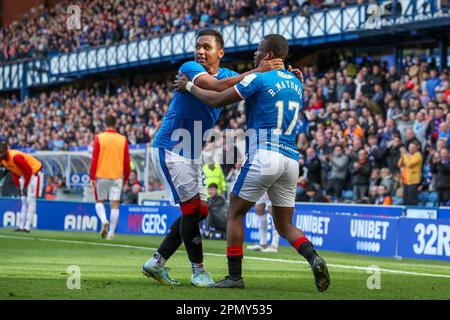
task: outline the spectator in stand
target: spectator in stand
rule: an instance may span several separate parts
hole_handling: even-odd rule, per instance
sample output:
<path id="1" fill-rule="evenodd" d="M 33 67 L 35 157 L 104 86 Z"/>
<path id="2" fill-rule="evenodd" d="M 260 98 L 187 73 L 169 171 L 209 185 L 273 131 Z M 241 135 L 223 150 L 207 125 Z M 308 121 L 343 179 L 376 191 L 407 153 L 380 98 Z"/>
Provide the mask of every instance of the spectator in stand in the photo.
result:
<path id="1" fill-rule="evenodd" d="M 389 170 L 394 173 L 399 172 L 398 161 L 400 158 L 401 154 L 400 149 L 404 146 L 401 142 L 400 135 L 398 134 L 394 134 L 393 138 L 388 144 L 385 153 L 386 164 Z"/>
<path id="2" fill-rule="evenodd" d="M 337 145 L 334 150 L 333 154 L 330 158 L 328 166 L 329 166 L 329 172 L 326 190 L 327 194 L 330 198 L 336 195 L 338 202 L 342 202 L 342 193 L 344 186 L 347 174 L 347 167 L 349 163 L 349 159 L 343 152 L 343 145 Z"/>
<path id="3" fill-rule="evenodd" d="M 428 126 L 426 132 L 427 139 L 431 139 L 431 140 L 434 144 L 438 138 L 439 130 L 440 125 L 446 120 L 443 109 L 437 106 L 435 116 L 429 121 Z"/>
<path id="4" fill-rule="evenodd" d="M 440 85 L 440 80 L 438 76 L 438 73 L 436 69 L 432 69 L 430 72 L 430 77 L 427 79 L 426 84 L 426 89 L 430 98 L 434 98 L 436 97 L 436 93 L 435 89 Z"/>
<path id="5" fill-rule="evenodd" d="M 304 202 L 305 202 L 326 203 L 330 201 L 318 191 L 314 186 L 311 185 L 307 187 L 299 197 L 297 201 Z"/>
<path id="6" fill-rule="evenodd" d="M 299 161 L 300 165 L 300 172 L 306 173 L 306 177 L 310 184 L 314 185 L 320 188 L 322 179 L 322 165 L 320 160 L 316 156 L 314 149 L 311 147 L 306 150 L 306 160 L 302 157 Z"/>
<path id="7" fill-rule="evenodd" d="M 405 139 L 404 143 L 407 150 L 408 148 L 409 150 L 409 144 L 413 142 L 415 142 L 420 146 L 419 150 L 423 150 L 422 149 L 423 146 L 420 140 L 415 136 L 414 129 L 410 128 L 406 130 Z"/>
<path id="8" fill-rule="evenodd" d="M 227 188 L 226 181 L 223 171 L 220 165 L 216 163 L 211 159 L 210 158 L 204 166 L 203 165 L 203 170 L 205 178 L 205 183 L 207 188 L 208 188 L 210 184 L 215 183 L 218 187 L 218 194 L 222 196 L 225 196 Z"/>
<path id="9" fill-rule="evenodd" d="M 137 179 L 137 172 L 135 171 L 131 171 L 129 177 L 128 184 L 125 184 L 123 188 L 122 199 L 124 203 L 129 204 L 138 204 L 138 198 L 139 192 L 143 191 L 142 190 L 142 186 Z"/>
<path id="10" fill-rule="evenodd" d="M 377 188 L 378 194 L 378 195 L 376 199 L 375 204 L 380 205 L 392 205 L 393 203 L 392 198 L 389 193 L 386 186 L 382 184 Z"/>
<path id="11" fill-rule="evenodd" d="M 368 192 L 369 186 L 369 179 L 370 181 L 372 167 L 370 163 L 367 158 L 367 154 L 365 150 L 360 150 L 358 153 L 358 159 L 351 164 L 350 171 L 351 176 L 352 180 L 353 190 L 353 199 L 355 202 L 359 202 L 366 197 Z"/>
<path id="12" fill-rule="evenodd" d="M 450 197 L 450 168 L 449 153 L 448 149 L 441 149 L 440 152 L 434 152 L 433 156 L 431 159 L 431 169 L 434 176 L 434 188 L 438 194 L 438 205 L 442 205 L 445 206 L 449 205 Z"/>
<path id="13" fill-rule="evenodd" d="M 215 229 L 225 233 L 226 230 L 227 213 L 226 208 L 226 201 L 224 197 L 218 193 L 218 186 L 215 182 L 208 185 L 208 212 L 209 210 L 208 218 L 206 224 L 208 228 L 212 226 Z"/>
<path id="14" fill-rule="evenodd" d="M 420 145 L 416 142 L 411 142 L 407 151 L 403 145 L 400 149 L 401 156 L 398 162 L 398 165 L 401 169 L 402 180 L 403 186 L 403 200 L 405 205 L 416 205 L 418 201 L 418 189 L 422 179 L 422 171 L 423 157 L 419 151 Z"/>
<path id="15" fill-rule="evenodd" d="M 355 119 L 351 117 L 348 120 L 348 126 L 344 133 L 344 134 L 352 139 L 356 136 L 360 137 L 362 140 L 364 137 L 364 132 L 362 129 L 357 123 L 356 119 Z"/>
<path id="16" fill-rule="evenodd" d="M 371 166 L 374 168 L 380 168 L 383 166 L 384 162 L 384 150 L 380 147 L 379 146 L 377 142 L 377 136 L 375 135 L 370 135 L 368 138 L 368 145 L 366 149 L 368 153 L 368 157 L 370 161 Z"/>
<path id="17" fill-rule="evenodd" d="M 380 175 L 381 175 L 380 185 L 384 185 L 389 193 L 392 194 L 395 190 L 395 182 L 393 177 L 391 173 L 388 168 L 382 168 L 381 171 Z"/>
<path id="18" fill-rule="evenodd" d="M 54 181 L 54 178 L 51 176 L 47 176 L 46 181 L 45 189 L 45 193 L 44 198 L 47 200 L 55 200 L 56 198 L 58 187 Z"/>

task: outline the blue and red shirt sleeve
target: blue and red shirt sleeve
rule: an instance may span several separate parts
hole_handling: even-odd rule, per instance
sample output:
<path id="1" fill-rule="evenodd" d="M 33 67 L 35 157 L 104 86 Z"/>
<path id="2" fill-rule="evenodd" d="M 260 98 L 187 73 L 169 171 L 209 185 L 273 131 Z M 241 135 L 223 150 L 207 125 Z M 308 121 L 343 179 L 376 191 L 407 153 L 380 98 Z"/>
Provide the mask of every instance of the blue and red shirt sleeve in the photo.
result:
<path id="1" fill-rule="evenodd" d="M 93 148 L 93 152 L 91 162 L 90 173 L 90 177 L 91 181 L 94 181 L 96 177 L 96 173 L 99 156 L 100 150 L 100 145 L 99 141 L 98 136 L 95 136 L 94 141 Z"/>

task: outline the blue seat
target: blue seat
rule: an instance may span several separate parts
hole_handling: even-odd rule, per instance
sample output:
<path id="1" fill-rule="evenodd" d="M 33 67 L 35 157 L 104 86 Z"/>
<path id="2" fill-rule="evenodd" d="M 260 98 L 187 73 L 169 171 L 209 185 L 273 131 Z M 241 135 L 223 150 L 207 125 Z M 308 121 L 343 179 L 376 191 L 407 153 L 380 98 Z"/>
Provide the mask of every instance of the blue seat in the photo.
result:
<path id="1" fill-rule="evenodd" d="M 423 191 L 419 193 L 418 197 L 419 203 L 426 203 L 428 200 L 429 192 L 427 191 Z"/>
<path id="2" fill-rule="evenodd" d="M 393 205 L 402 205 L 403 203 L 403 199 L 399 197 L 394 197 L 392 198 L 393 202 Z"/>
<path id="3" fill-rule="evenodd" d="M 353 191 L 351 190 L 344 190 L 342 194 L 343 200 L 353 200 Z"/>
<path id="4" fill-rule="evenodd" d="M 429 201 L 427 202 L 436 202 L 438 201 L 438 197 L 437 192 L 429 192 L 427 200 Z"/>

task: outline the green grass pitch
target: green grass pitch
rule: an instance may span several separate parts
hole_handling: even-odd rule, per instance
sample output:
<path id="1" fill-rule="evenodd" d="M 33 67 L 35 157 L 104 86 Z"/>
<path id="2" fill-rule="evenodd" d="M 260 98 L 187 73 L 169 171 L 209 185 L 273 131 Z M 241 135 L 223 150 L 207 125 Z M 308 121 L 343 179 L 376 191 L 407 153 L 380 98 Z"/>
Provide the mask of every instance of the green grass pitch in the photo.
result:
<path id="1" fill-rule="evenodd" d="M 190 285 L 190 266 L 183 246 L 169 261 L 167 265 L 171 270 L 171 276 L 182 283 L 176 287 L 165 287 L 142 275 L 141 267 L 161 241 L 160 237 L 117 235 L 115 241 L 103 241 L 96 233 L 80 232 L 61 232 L 34 230 L 31 234 L 15 233 L 10 229 L 0 229 L 0 299 L 177 299 L 196 300 L 257 299 L 261 300 L 330 299 L 450 299 L 450 262 L 423 261 L 406 259 L 400 260 L 334 253 L 325 251 L 320 252 L 327 262 L 332 280 L 330 287 L 326 292 L 320 293 L 315 288 L 311 271 L 301 256 L 297 255 L 292 248 L 282 247 L 278 254 L 245 252 L 243 268 L 246 288 L 242 290 L 195 288 Z M 227 261 L 225 255 L 225 242 L 220 240 L 204 240 L 205 265 L 217 281 L 227 273 Z M 68 290 L 67 285 L 68 276 L 67 269 L 71 265 L 79 266 L 81 273 L 80 289 Z M 376 266 L 380 268 L 380 289 L 368 289 L 367 281 L 374 274 L 365 268 Z"/>

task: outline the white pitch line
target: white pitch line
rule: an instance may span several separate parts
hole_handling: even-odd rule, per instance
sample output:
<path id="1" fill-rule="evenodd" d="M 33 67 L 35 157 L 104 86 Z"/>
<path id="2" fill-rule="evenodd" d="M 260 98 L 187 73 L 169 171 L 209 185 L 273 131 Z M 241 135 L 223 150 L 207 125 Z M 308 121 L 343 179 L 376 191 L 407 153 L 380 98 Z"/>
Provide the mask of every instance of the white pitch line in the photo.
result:
<path id="1" fill-rule="evenodd" d="M 73 240 L 52 239 L 46 238 L 37 238 L 13 236 L 1 235 L 0 234 L 0 238 L 24 240 L 35 240 L 60 243 L 76 244 L 80 244 L 96 246 L 111 247 L 132 249 L 147 250 L 157 250 L 157 248 L 138 246 L 120 244 L 104 243 L 93 242 Z M 409 275 L 428 277 L 449 278 L 450 280 L 450 275 L 423 273 L 413 272 L 400 270 L 386 269 L 381 268 L 377 269 L 369 267 L 352 266 L 348 265 L 332 264 L 326 263 L 329 267 L 358 270 L 365 271 L 372 271 L 376 270 L 381 272 L 402 274 Z M 280 259 L 246 256 L 245 259 L 250 260 L 264 261 L 288 263 L 309 265 L 307 262 L 303 261 Z M 203 254 L 206 256 L 225 257 L 225 254 L 205 253 Z M 184 251 L 177 251 L 177 253 L 184 253 Z"/>

